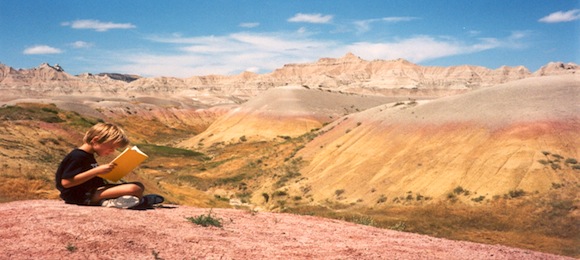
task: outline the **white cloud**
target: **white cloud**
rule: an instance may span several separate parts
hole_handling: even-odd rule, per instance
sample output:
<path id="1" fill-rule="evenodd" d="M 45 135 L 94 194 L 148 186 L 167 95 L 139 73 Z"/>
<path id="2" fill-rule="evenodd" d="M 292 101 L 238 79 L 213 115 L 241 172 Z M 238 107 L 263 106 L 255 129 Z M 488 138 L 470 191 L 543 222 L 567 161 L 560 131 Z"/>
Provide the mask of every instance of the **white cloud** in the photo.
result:
<path id="1" fill-rule="evenodd" d="M 379 19 L 386 22 L 401 22 L 410 21 L 418 19 L 417 17 L 387 17 Z"/>
<path id="2" fill-rule="evenodd" d="M 518 40 L 524 38 L 524 34 L 520 32 L 515 32 L 504 40 L 493 38 L 480 38 L 476 43 L 467 43 L 446 37 L 442 37 L 436 38 L 431 36 L 423 35 L 402 39 L 392 42 L 383 43 L 357 42 L 346 47 L 346 50 L 368 60 L 377 59 L 394 59 L 403 58 L 415 63 L 419 63 L 445 57 L 475 53 L 500 48 L 515 48 L 523 46 Z"/>
<path id="3" fill-rule="evenodd" d="M 417 17 L 383 17 L 385 18 L 370 19 L 355 21 L 354 23 L 359 33 L 363 33 L 369 31 L 372 23 L 383 22 L 393 23 L 410 21 L 418 19 Z"/>
<path id="4" fill-rule="evenodd" d="M 307 63 L 314 62 L 323 57 L 331 57 L 336 58 L 344 56 L 347 52 L 351 52 L 367 60 L 382 59 L 394 59 L 403 58 L 415 63 L 419 63 L 445 57 L 470 54 L 501 48 L 519 48 L 529 33 L 525 31 L 516 31 L 502 39 L 494 38 L 469 39 L 476 42 L 467 42 L 451 37 L 437 37 L 426 35 L 421 35 L 380 42 L 367 42 L 345 43 L 336 41 L 314 38 L 309 34 L 303 34 L 299 32 L 259 33 L 242 32 L 219 36 L 184 37 L 179 34 L 175 34 L 164 37 L 156 36 L 147 38 L 158 43 L 168 43 L 170 54 L 153 54 L 129 52 L 124 53 L 116 52 L 115 57 L 111 59 L 111 64 L 121 64 L 107 70 L 125 73 L 135 73 L 145 76 L 172 76 L 184 78 L 199 75 L 208 75 L 212 74 L 227 75 L 238 74 L 245 70 L 260 73 L 269 73 L 287 64 L 296 63 Z"/>
<path id="5" fill-rule="evenodd" d="M 580 9 L 572 9 L 574 10 L 566 11 L 567 12 L 561 11 L 555 12 L 548 15 L 538 20 L 540 21 L 538 22 L 551 23 L 568 22 L 580 19 Z"/>
<path id="6" fill-rule="evenodd" d="M 250 22 L 246 23 L 242 23 L 238 25 L 241 27 L 246 28 L 252 28 L 257 27 L 261 24 L 260 23 L 254 22 Z"/>
<path id="7" fill-rule="evenodd" d="M 26 48 L 23 52 L 23 54 L 30 55 L 50 54 L 57 54 L 62 53 L 62 50 L 61 50 L 57 48 L 51 47 L 47 45 L 37 45 L 32 47 Z"/>
<path id="8" fill-rule="evenodd" d="M 382 43 L 360 42 L 348 46 L 349 51 L 366 59 L 394 59 L 403 58 L 415 62 L 420 62 L 441 57 L 456 55 L 461 52 L 462 46 L 456 42 L 444 41 L 439 41 L 434 38 L 427 36 L 417 36 L 412 38 L 404 39 L 395 42 L 387 43 Z"/>
<path id="9" fill-rule="evenodd" d="M 323 15 L 318 13 L 316 14 L 307 14 L 299 13 L 294 16 L 288 19 L 289 22 L 300 22 L 313 23 L 317 23 L 321 24 L 330 23 L 334 16 L 330 15 Z"/>
<path id="10" fill-rule="evenodd" d="M 93 44 L 88 42 L 82 41 L 76 41 L 72 43 L 71 42 L 70 46 L 76 49 L 89 48 L 93 46 Z"/>
<path id="11" fill-rule="evenodd" d="M 305 34 L 301 29 L 294 33 L 290 32 L 286 33 L 249 33 L 245 32 L 237 33 L 221 36 L 214 36 L 192 37 L 187 38 L 170 36 L 171 37 L 160 37 L 156 36 L 148 38 L 152 41 L 185 45 L 177 48 L 180 50 L 190 53 L 195 53 L 200 55 L 226 53 L 238 53 L 258 51 L 265 52 L 287 52 L 295 50 L 300 50 L 315 49 L 333 43 L 330 41 L 306 39 Z"/>
<path id="12" fill-rule="evenodd" d="M 153 54 L 133 53 L 117 54 L 115 63 L 124 65 L 112 67 L 107 70 L 131 73 L 136 73 L 146 76 L 168 76 L 187 77 L 198 75 L 218 74 L 223 75 L 238 74 L 245 70 L 257 73 L 267 73 L 288 63 L 310 62 L 317 59 L 322 55 L 341 56 L 345 53 L 334 53 L 337 44 L 331 41 L 309 39 L 298 33 L 286 32 L 288 33 L 237 33 L 221 36 L 191 37 L 187 38 L 176 35 L 165 37 L 153 36 L 148 39 L 156 42 L 173 44 L 176 52 L 168 55 L 164 54 Z"/>
<path id="13" fill-rule="evenodd" d="M 470 36 L 476 36 L 481 34 L 481 31 L 475 30 L 470 30 L 466 33 Z"/>
<path id="14" fill-rule="evenodd" d="M 98 20 L 76 20 L 72 22 L 64 22 L 60 24 L 63 26 L 69 26 L 74 29 L 91 29 L 99 32 L 103 32 L 107 31 L 111 29 L 129 29 L 136 28 L 136 26 L 132 24 L 128 23 L 120 23 L 106 22 L 102 22 Z"/>

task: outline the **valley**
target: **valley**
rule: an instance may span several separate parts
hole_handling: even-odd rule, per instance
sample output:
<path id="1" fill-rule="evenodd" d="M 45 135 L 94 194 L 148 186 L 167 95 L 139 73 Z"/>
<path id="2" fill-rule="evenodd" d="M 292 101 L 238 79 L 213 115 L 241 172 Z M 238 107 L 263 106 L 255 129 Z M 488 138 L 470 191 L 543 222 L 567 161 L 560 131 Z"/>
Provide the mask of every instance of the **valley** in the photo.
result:
<path id="1" fill-rule="evenodd" d="M 326 58 L 310 64 L 291 64 L 265 75 L 246 73 L 234 76 L 212 76 L 186 78 L 136 78 L 129 82 L 102 75 L 69 75 L 48 65 L 29 71 L 3 67 L 0 74 L 0 158 L 2 162 L 0 202 L 35 199 L 58 199 L 53 174 L 60 161 L 72 148 L 80 145 L 84 131 L 96 122 L 107 121 L 117 123 L 128 132 L 132 142 L 149 155 L 150 159 L 126 179 L 144 182 L 148 192 L 163 194 L 169 203 L 207 208 L 236 208 L 251 211 L 286 212 L 347 220 L 355 223 L 446 238 L 512 246 L 578 258 L 579 229 L 580 131 L 580 79 L 575 65 L 551 63 L 533 74 L 523 68 L 502 68 L 494 70 L 473 66 L 441 68 L 423 67 L 401 60 L 368 62 L 349 54 L 339 59 Z M 113 158 L 97 158 L 103 163 Z"/>

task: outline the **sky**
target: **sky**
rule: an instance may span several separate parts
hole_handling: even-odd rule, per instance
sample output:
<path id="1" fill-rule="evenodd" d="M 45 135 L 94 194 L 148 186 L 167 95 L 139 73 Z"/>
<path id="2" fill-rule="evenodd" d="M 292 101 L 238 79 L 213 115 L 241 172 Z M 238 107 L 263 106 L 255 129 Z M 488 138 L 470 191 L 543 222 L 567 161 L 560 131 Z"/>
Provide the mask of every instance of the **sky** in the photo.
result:
<path id="1" fill-rule="evenodd" d="M 475 65 L 494 69 L 504 66 L 524 66 L 533 72 L 550 62 L 580 63 L 580 0 L 483 0 L 477 1 L 437 0 L 262 0 L 168 0 L 164 1 L 134 0 L 55 0 L 0 0 L 0 63 L 18 69 L 34 68 L 43 63 L 58 64 L 69 74 L 113 72 L 139 75 L 146 77 L 185 77 L 211 75 L 234 75 L 247 71 L 265 74 L 292 63 L 312 63 L 321 58 L 341 58 L 349 52 L 366 60 L 392 60 L 401 58 L 423 66 L 444 66 Z"/>

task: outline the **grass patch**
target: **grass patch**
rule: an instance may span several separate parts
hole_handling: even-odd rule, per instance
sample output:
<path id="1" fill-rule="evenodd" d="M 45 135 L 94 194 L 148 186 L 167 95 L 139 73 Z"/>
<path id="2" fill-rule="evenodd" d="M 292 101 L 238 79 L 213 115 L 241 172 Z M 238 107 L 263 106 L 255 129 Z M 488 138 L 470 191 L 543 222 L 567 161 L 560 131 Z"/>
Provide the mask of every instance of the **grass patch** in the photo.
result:
<path id="1" fill-rule="evenodd" d="M 4 106 L 0 107 L 0 120 L 5 121 L 30 120 L 36 120 L 49 123 L 60 123 L 65 121 L 59 117 L 59 111 L 55 104 L 19 104 L 16 106 Z"/>
<path id="2" fill-rule="evenodd" d="M 485 196 L 480 196 L 474 201 L 478 203 L 474 205 L 457 202 L 436 202 L 421 206 L 407 205 L 396 205 L 372 209 L 348 208 L 338 210 L 328 206 L 318 206 L 306 205 L 284 209 L 284 212 L 307 215 L 311 215 L 348 221 L 361 224 L 368 224 L 376 227 L 401 231 L 423 234 L 431 236 L 456 240 L 462 240 L 488 244 L 498 244 L 561 255 L 580 257 L 580 249 L 576 246 L 580 241 L 580 229 L 574 216 L 576 191 L 575 187 L 562 186 L 547 195 L 543 194 L 528 194 L 523 196 L 521 190 L 515 190 L 509 195 L 492 200 L 485 200 Z M 457 193 L 464 194 L 464 189 L 460 192 L 458 188 Z"/>
<path id="3" fill-rule="evenodd" d="M 210 211 L 205 215 L 206 214 L 199 215 L 195 217 L 187 217 L 186 219 L 191 222 L 195 224 L 205 227 L 213 226 L 222 228 L 222 219 L 216 217 L 212 215 L 212 209 L 210 209 Z"/>
<path id="4" fill-rule="evenodd" d="M 68 243 L 66 247 L 67 251 L 72 252 L 73 252 L 77 251 L 77 247 L 72 244 Z"/>
<path id="5" fill-rule="evenodd" d="M 137 146 L 144 152 L 147 154 L 156 155 L 166 157 L 173 157 L 171 158 L 180 157 L 186 157 L 190 158 L 192 157 L 202 161 L 205 161 L 210 159 L 208 156 L 202 153 L 186 149 L 150 144 L 138 144 Z"/>

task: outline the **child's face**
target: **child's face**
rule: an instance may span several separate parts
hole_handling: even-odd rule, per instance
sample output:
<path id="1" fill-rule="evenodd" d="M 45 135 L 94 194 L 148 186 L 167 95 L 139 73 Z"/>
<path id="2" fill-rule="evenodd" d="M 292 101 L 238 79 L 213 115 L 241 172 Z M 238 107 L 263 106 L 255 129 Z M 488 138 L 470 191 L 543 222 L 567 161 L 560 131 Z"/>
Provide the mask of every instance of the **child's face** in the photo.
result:
<path id="1" fill-rule="evenodd" d="M 93 148 L 94 152 L 96 153 L 100 156 L 106 156 L 114 152 L 120 146 L 116 143 L 110 142 L 106 142 L 104 143 L 94 143 Z"/>

